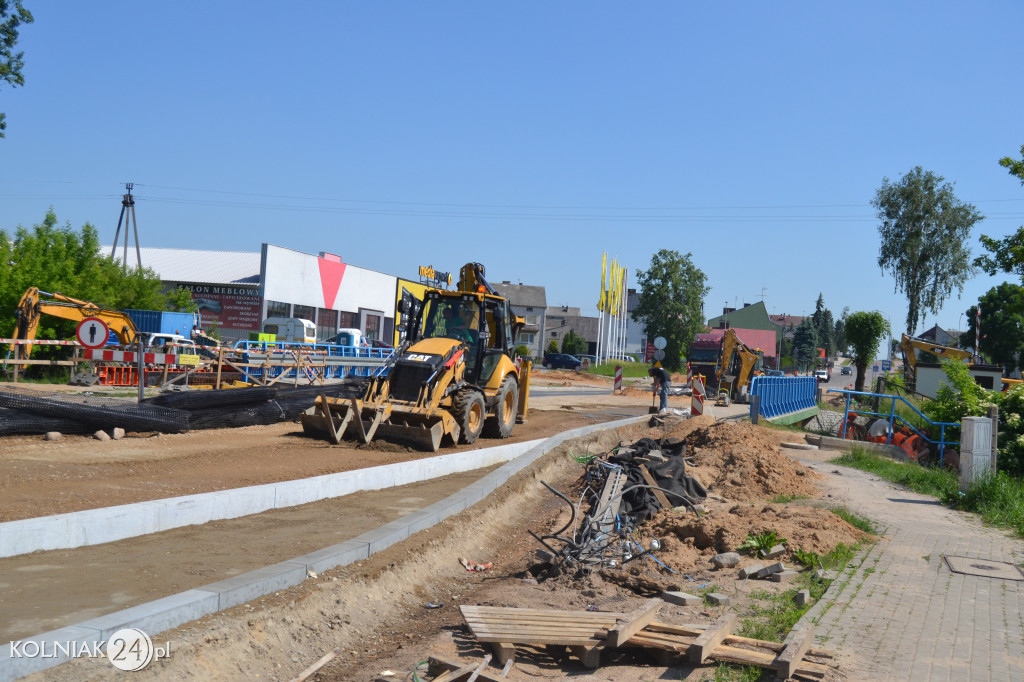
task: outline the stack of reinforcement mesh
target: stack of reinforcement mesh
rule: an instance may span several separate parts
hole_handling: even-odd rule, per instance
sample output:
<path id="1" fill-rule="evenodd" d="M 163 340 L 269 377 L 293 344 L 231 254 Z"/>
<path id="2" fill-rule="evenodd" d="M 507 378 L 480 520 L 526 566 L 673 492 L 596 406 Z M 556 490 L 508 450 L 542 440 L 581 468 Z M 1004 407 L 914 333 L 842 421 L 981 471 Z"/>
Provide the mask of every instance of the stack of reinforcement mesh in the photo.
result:
<path id="1" fill-rule="evenodd" d="M 181 410 L 120 399 L 68 394 L 27 392 L 0 388 L 0 435 L 37 434 L 55 430 L 64 433 L 90 433 L 119 427 L 126 431 L 178 433 L 189 430 L 188 413 Z"/>
<path id="2" fill-rule="evenodd" d="M 166 393 L 139 403 L 130 399 L 104 398 L 91 395 L 31 392 L 0 388 L 0 435 L 39 434 L 51 431 L 66 433 L 91 433 L 120 427 L 129 432 L 153 432 L 178 433 L 196 429 L 225 428 L 269 424 L 295 419 L 304 411 L 312 406 L 319 395 L 344 398 L 362 396 L 367 378 L 353 377 L 340 383 L 296 388 L 260 387 L 233 389 L 174 392 Z"/>

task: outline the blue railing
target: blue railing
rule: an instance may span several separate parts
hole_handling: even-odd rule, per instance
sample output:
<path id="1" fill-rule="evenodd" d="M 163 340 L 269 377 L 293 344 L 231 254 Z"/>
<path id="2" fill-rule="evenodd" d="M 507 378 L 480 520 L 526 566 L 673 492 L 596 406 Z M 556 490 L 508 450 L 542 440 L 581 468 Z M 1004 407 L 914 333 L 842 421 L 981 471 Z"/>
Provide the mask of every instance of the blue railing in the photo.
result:
<path id="1" fill-rule="evenodd" d="M 818 383 L 816 377 L 785 377 L 757 376 L 751 380 L 750 396 L 759 396 L 759 414 L 768 419 L 772 419 L 811 408 L 817 406 L 816 397 Z"/>
<path id="2" fill-rule="evenodd" d="M 242 353 L 242 360 L 246 363 L 259 363 L 260 356 L 296 358 L 303 354 L 317 360 L 325 360 L 325 366 L 305 369 L 306 378 L 341 379 L 348 375 L 363 376 L 371 376 L 381 367 L 395 350 L 391 348 L 379 348 L 359 346 L 347 346 L 331 344 L 311 344 L 276 342 L 244 341 L 236 342 L 234 348 Z M 296 367 L 272 366 L 265 368 L 255 367 L 247 368 L 246 375 L 249 379 L 257 378 L 265 381 L 285 375 L 282 379 L 294 378 Z"/>
<path id="3" fill-rule="evenodd" d="M 851 396 L 856 395 L 871 398 L 887 399 L 891 401 L 888 413 L 878 413 L 860 409 L 854 411 L 858 415 L 882 417 L 888 419 L 888 429 L 886 439 L 886 444 L 891 444 L 894 431 L 894 422 L 898 419 L 920 437 L 932 445 L 938 445 L 939 465 L 942 466 L 944 457 L 944 450 L 947 445 L 959 445 L 960 441 L 945 441 L 945 427 L 960 427 L 960 423 L 933 422 L 912 404 L 901 396 L 854 391 L 845 389 L 829 389 L 828 393 L 836 393 L 845 394 L 845 403 L 843 425 L 847 425 L 850 411 Z M 931 439 L 895 412 L 896 400 L 905 404 L 925 422 L 932 426 L 939 427 L 940 439 L 936 441 Z M 840 433 L 838 437 L 845 438 L 846 433 Z"/>

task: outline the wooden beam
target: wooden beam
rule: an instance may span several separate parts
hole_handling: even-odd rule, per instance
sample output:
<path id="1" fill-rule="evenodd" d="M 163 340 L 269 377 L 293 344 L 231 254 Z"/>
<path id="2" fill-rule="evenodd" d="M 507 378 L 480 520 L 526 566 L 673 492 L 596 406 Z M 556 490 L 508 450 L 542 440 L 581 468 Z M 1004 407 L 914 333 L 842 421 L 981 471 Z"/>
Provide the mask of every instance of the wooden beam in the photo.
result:
<path id="1" fill-rule="evenodd" d="M 664 602 L 660 599 L 650 599 L 641 607 L 633 611 L 615 625 L 609 632 L 607 638 L 608 645 L 612 647 L 620 647 L 631 637 L 653 621 Z"/>
<path id="2" fill-rule="evenodd" d="M 431 675 L 436 675 L 443 674 L 448 671 L 458 670 L 464 667 L 460 661 L 458 662 L 436 656 L 431 656 L 428 658 L 429 666 L 429 671 Z M 481 670 L 477 678 L 477 682 L 503 682 L 500 678 Z M 475 663 L 473 667 L 479 667 L 480 663 Z"/>
<path id="3" fill-rule="evenodd" d="M 644 636 L 653 633 L 664 633 L 696 638 L 708 628 L 703 625 L 674 625 L 655 621 L 644 628 Z M 734 635 L 730 635 L 724 639 L 724 644 L 738 644 L 758 647 L 778 652 L 782 651 L 784 644 Z M 815 657 L 831 659 L 835 657 L 834 652 L 811 648 L 805 653 Z"/>
<path id="4" fill-rule="evenodd" d="M 600 664 L 600 650 L 597 646 L 592 647 L 582 646 L 571 646 L 570 649 L 586 668 L 593 669 L 598 668 Z"/>
<path id="5" fill-rule="evenodd" d="M 738 620 L 736 614 L 728 613 L 719 618 L 714 625 L 699 636 L 689 648 L 688 655 L 691 662 L 697 664 L 705 663 L 711 653 L 731 632 Z"/>
<path id="6" fill-rule="evenodd" d="M 778 676 L 784 679 L 792 677 L 805 654 L 814 640 L 814 628 L 810 622 L 805 622 L 798 625 L 790 631 L 783 643 L 783 649 L 772 666 Z"/>
<path id="7" fill-rule="evenodd" d="M 493 642 L 491 645 L 495 657 L 500 665 L 507 665 L 509 662 L 514 660 L 515 654 L 515 648 L 514 644 L 506 642 Z"/>
<path id="8" fill-rule="evenodd" d="M 662 490 L 660 490 L 658 485 L 652 474 L 651 474 L 646 465 L 641 464 L 639 468 L 642 475 L 646 483 L 652 487 L 652 491 L 662 508 L 663 509 L 671 509 L 673 505 L 670 504 L 668 499 Z"/>

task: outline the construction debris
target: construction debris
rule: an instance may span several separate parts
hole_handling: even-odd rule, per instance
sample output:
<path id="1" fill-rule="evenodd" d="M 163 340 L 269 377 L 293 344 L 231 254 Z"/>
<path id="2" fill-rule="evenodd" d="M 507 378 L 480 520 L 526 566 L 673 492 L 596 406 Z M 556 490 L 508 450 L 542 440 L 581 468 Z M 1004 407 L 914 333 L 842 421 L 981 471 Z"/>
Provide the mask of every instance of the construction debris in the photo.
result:
<path id="1" fill-rule="evenodd" d="M 572 517 L 566 525 L 552 534 L 534 537 L 546 547 L 556 568 L 588 572 L 597 567 L 612 568 L 649 556 L 657 563 L 654 553 L 662 548 L 658 538 L 647 538 L 637 527 L 660 510 L 675 507 L 669 498 L 692 510 L 708 495 L 700 483 L 686 475 L 685 445 L 677 439 L 656 440 L 645 438 L 631 445 L 623 445 L 603 456 L 590 459 L 582 480 L 585 491 L 576 505 L 566 495 L 543 483 L 570 506 Z M 580 513 L 585 502 L 588 511 Z"/>

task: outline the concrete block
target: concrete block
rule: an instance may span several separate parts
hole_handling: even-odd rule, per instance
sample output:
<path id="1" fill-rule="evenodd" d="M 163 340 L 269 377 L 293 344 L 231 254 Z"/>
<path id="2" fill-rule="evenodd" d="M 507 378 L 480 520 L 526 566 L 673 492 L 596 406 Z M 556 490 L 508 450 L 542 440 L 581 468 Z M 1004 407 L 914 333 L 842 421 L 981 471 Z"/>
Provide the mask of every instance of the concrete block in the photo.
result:
<path id="1" fill-rule="evenodd" d="M 785 570 L 773 574 L 769 577 L 771 581 L 779 583 L 789 583 L 799 575 L 799 572 L 791 570 Z"/>
<path id="2" fill-rule="evenodd" d="M 120 440 L 124 438 L 125 434 L 125 430 L 119 427 L 115 427 L 112 431 L 111 436 L 114 440 Z"/>
<path id="3" fill-rule="evenodd" d="M 785 570 L 785 566 L 780 562 L 778 562 L 765 567 L 758 571 L 757 578 L 762 579 L 769 577 L 771 575 Z"/>
<path id="4" fill-rule="evenodd" d="M 72 658 L 71 653 L 77 653 L 86 648 L 90 650 L 103 643 L 99 630 L 77 626 L 69 626 L 30 637 L 23 638 L 4 645 L 0 654 L 0 682 L 12 681 L 60 664 Z M 38 646 L 40 655 L 34 655 Z"/>
<path id="5" fill-rule="evenodd" d="M 293 563 L 303 563 L 315 572 L 320 573 L 368 558 L 369 554 L 369 543 L 350 540 L 341 543 L 296 557 L 289 561 Z"/>
<path id="6" fill-rule="evenodd" d="M 660 597 L 665 601 L 674 604 L 684 606 L 700 606 L 703 602 L 703 598 L 686 593 L 677 591 L 664 591 Z"/>
<path id="7" fill-rule="evenodd" d="M 801 606 L 809 604 L 812 600 L 809 590 L 804 589 L 797 592 L 793 599 L 796 605 Z"/>
<path id="8" fill-rule="evenodd" d="M 118 630 L 124 628 L 139 628 L 151 635 L 170 629 L 218 610 L 219 594 L 199 589 L 193 589 L 123 610 L 78 623 L 78 627 L 100 630 L 100 637 L 105 640 Z"/>
<path id="9" fill-rule="evenodd" d="M 461 492 L 466 495 L 467 503 L 468 508 L 483 500 L 494 491 L 495 487 L 487 481 L 481 480 L 463 489 Z"/>
<path id="10" fill-rule="evenodd" d="M 404 518 L 408 519 L 410 535 L 433 526 L 451 516 L 463 511 L 468 505 L 468 498 L 457 493 L 436 503 L 410 514 Z"/>
<path id="11" fill-rule="evenodd" d="M 780 544 L 774 546 L 769 550 L 762 553 L 763 558 L 770 559 L 776 558 L 785 554 L 786 550 L 785 546 Z"/>
<path id="12" fill-rule="evenodd" d="M 323 492 L 324 484 L 323 477 L 309 478 L 282 482 L 275 485 L 275 508 L 298 506 L 323 499 Z"/>
<path id="13" fill-rule="evenodd" d="M 830 580 L 835 580 L 838 576 L 835 571 L 821 570 L 817 570 L 815 573 L 815 579 L 819 581 Z"/>
<path id="14" fill-rule="evenodd" d="M 52 431 L 50 432 L 46 432 L 44 436 L 44 440 L 49 441 L 58 441 L 62 439 L 62 435 L 60 432 Z"/>
<path id="15" fill-rule="evenodd" d="M 93 438 L 100 441 L 109 441 L 110 437 L 107 433 L 101 430 L 97 430 L 93 435 Z"/>
<path id="16" fill-rule="evenodd" d="M 78 547 L 105 543 L 163 530 L 160 526 L 158 503 L 150 501 L 112 507 L 87 510 L 67 514 L 68 518 L 67 534 L 63 542 L 62 547 Z"/>
<path id="17" fill-rule="evenodd" d="M 727 605 L 731 602 L 730 598 L 726 595 L 718 593 L 710 593 L 706 595 L 706 599 L 713 605 Z"/>
<path id="18" fill-rule="evenodd" d="M 218 595 L 218 610 L 222 610 L 247 602 L 264 595 L 299 584 L 306 579 L 307 564 L 292 560 L 264 567 L 203 586 L 196 589 Z"/>
<path id="19" fill-rule="evenodd" d="M 715 555 L 711 559 L 711 561 L 718 569 L 732 567 L 737 565 L 741 559 L 741 556 L 735 552 L 728 552 Z"/>
<path id="20" fill-rule="evenodd" d="M 745 579 L 754 576 L 761 570 L 765 567 L 761 564 L 754 564 L 749 566 L 741 568 L 739 572 L 739 579 Z"/>
<path id="21" fill-rule="evenodd" d="M 276 500 L 276 484 L 271 484 L 262 485 L 243 488 L 238 491 L 222 491 L 215 493 L 213 497 L 208 498 L 211 511 L 211 519 L 220 519 L 237 518 L 263 512 L 275 508 Z"/>
<path id="22" fill-rule="evenodd" d="M 368 550 L 370 555 L 406 539 L 409 535 L 409 522 L 403 519 L 399 519 L 362 534 L 352 540 L 359 542 L 364 542 L 369 545 Z"/>
<path id="23" fill-rule="evenodd" d="M 67 544 L 68 528 L 73 514 L 62 514 L 53 516 L 32 518 L 0 523 L 0 557 L 8 557 L 40 550 L 47 550 L 73 546 Z"/>

